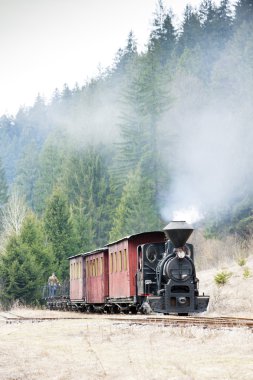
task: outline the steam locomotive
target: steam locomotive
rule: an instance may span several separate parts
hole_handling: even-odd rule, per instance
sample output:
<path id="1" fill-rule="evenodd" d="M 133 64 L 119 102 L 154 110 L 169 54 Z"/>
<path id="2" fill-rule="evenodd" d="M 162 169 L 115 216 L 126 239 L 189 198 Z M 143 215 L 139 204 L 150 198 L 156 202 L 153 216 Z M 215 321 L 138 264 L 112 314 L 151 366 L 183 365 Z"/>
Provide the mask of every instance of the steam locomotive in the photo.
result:
<path id="1" fill-rule="evenodd" d="M 190 313 L 198 313 L 206 311 L 209 301 L 209 296 L 199 295 L 198 286 L 194 262 L 194 253 L 193 244 L 186 243 L 194 228 L 183 221 L 172 221 L 161 231 L 145 232 L 125 237 L 93 251 L 78 254 L 69 258 L 70 275 L 69 292 L 64 294 L 63 288 L 59 288 L 54 298 L 48 297 L 48 288 L 44 288 L 44 297 L 50 309 L 58 309 L 77 310 L 89 312 L 96 312 L 117 313 L 121 312 L 134 314 L 138 312 L 145 313 L 156 312 L 166 314 L 188 315 Z"/>

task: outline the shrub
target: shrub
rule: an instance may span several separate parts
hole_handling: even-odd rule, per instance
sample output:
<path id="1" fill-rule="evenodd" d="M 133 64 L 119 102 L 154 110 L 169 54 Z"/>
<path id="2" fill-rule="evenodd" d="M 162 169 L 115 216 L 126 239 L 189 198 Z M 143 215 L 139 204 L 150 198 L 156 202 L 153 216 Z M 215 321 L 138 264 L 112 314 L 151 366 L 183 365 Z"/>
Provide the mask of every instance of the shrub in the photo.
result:
<path id="1" fill-rule="evenodd" d="M 239 266 L 244 266 L 246 263 L 246 259 L 242 257 L 238 258 L 237 262 Z"/>
<path id="2" fill-rule="evenodd" d="M 246 279 L 250 277 L 251 276 L 251 272 L 249 268 L 247 267 L 245 267 L 243 273 L 243 277 Z"/>
<path id="3" fill-rule="evenodd" d="M 220 285 L 224 285 L 228 282 L 229 278 L 233 275 L 232 274 L 231 272 L 224 271 L 220 271 L 222 272 L 217 273 L 214 278 L 215 283 L 220 286 Z"/>

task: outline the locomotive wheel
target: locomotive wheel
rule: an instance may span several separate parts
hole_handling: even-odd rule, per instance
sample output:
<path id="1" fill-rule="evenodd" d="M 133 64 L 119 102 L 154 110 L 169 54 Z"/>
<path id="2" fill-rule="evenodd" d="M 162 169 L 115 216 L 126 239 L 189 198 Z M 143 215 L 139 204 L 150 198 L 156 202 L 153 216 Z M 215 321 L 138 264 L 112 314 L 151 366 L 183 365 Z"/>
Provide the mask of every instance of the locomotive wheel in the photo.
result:
<path id="1" fill-rule="evenodd" d="M 119 314 L 120 312 L 120 308 L 116 305 L 114 305 L 113 308 L 113 313 L 115 314 Z"/>
<path id="2" fill-rule="evenodd" d="M 137 315 L 137 308 L 135 307 L 131 307 L 130 310 L 131 314 L 135 315 L 136 313 Z"/>

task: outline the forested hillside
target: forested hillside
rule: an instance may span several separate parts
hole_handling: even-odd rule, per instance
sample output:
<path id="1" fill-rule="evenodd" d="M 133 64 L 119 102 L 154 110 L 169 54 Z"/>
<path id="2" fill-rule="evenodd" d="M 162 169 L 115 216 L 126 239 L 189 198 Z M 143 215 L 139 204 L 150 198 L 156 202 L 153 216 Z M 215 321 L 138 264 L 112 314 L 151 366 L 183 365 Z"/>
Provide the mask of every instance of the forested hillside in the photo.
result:
<path id="1" fill-rule="evenodd" d="M 210 0 L 204 0 L 198 10 L 186 6 L 182 24 L 176 29 L 172 13 L 167 11 L 160 0 L 154 14 L 152 30 L 144 52 L 139 53 L 134 35 L 130 30 L 126 44 L 117 51 L 113 65 L 85 84 L 76 84 L 75 88 L 56 89 L 49 104 L 39 94 L 32 107 L 20 109 L 16 116 L 3 115 L 0 119 L 0 164 L 1 254 L 0 271 L 2 303 L 18 298 L 30 302 L 38 297 L 36 291 L 54 269 L 62 280 L 68 275 L 66 258 L 78 252 L 90 250 L 127 234 L 159 229 L 172 218 L 173 212 L 191 207 L 197 208 L 204 219 L 207 237 L 233 232 L 247 239 L 253 228 L 253 106 L 253 0 L 239 0 L 233 8 L 229 0 L 222 0 L 218 6 Z"/>

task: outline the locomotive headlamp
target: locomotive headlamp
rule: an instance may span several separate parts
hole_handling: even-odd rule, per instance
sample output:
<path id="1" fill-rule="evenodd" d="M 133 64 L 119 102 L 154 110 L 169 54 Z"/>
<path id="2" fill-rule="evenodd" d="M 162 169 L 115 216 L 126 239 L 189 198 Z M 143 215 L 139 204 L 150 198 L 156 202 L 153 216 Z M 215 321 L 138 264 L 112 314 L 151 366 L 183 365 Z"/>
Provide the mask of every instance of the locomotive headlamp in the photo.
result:
<path id="1" fill-rule="evenodd" d="M 185 258 L 186 254 L 183 250 L 178 250 L 177 252 L 177 256 L 180 260 L 181 259 Z"/>
<path id="2" fill-rule="evenodd" d="M 186 302 L 186 297 L 180 297 L 179 296 L 178 301 L 181 305 L 184 305 Z"/>

